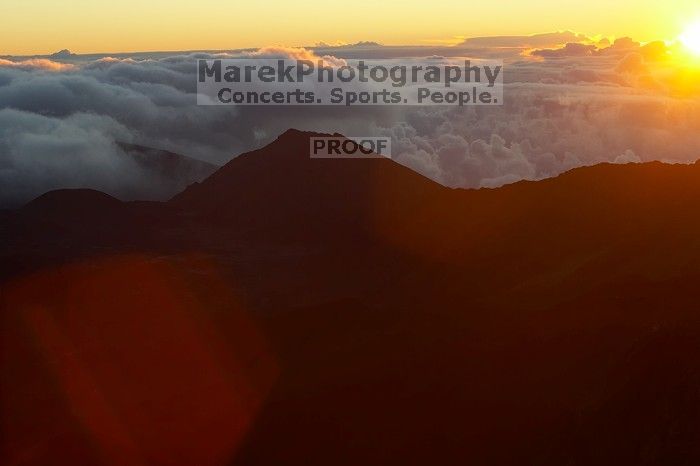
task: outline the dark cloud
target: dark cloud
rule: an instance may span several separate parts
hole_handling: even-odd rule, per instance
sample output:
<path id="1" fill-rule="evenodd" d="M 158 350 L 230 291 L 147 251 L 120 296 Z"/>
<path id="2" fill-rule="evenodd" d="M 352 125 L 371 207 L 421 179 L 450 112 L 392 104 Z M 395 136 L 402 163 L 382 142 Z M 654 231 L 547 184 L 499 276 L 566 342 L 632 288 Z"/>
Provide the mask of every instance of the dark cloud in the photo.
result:
<path id="1" fill-rule="evenodd" d="M 489 48 L 500 48 L 504 47 L 513 48 L 533 48 L 556 47 L 569 43 L 590 41 L 585 35 L 577 34 L 570 31 L 547 33 L 525 36 L 502 36 L 480 37 L 469 38 L 463 41 L 461 45 L 466 46 Z"/>
<path id="2" fill-rule="evenodd" d="M 643 45 L 630 38 L 624 37 L 616 40 L 611 44 L 607 40 L 593 44 L 588 41 L 571 42 L 561 47 L 544 49 L 537 49 L 530 52 L 530 56 L 545 58 L 556 58 L 579 57 L 601 55 L 621 57 L 626 56 L 632 53 L 638 53 L 643 56 L 646 60 L 653 61 L 663 60 L 668 58 L 669 49 L 663 41 L 656 41 Z"/>
<path id="3" fill-rule="evenodd" d="M 576 57 L 588 56 L 592 55 L 597 51 L 597 47 L 594 45 L 590 45 L 578 43 L 567 43 L 564 47 L 557 49 L 548 49 L 536 50 L 532 52 L 532 56 L 539 56 L 545 58 L 553 58 Z"/>

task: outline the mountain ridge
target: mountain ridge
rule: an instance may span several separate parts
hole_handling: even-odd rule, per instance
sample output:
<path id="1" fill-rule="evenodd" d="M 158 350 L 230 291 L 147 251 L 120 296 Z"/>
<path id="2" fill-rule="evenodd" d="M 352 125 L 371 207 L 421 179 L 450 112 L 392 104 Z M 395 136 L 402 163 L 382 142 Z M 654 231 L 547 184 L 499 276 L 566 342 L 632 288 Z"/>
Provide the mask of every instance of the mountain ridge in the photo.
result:
<path id="1" fill-rule="evenodd" d="M 127 432 L 132 458 L 153 466 L 226 465 L 400 465 L 413 464 L 521 466 L 694 464 L 700 462 L 697 419 L 700 414 L 700 320 L 696 291 L 700 273 L 700 165 L 639 164 L 586 166 L 547 180 L 522 182 L 494 189 L 462 190 L 443 187 L 389 160 L 310 160 L 302 132 L 292 132 L 275 145 L 234 159 L 216 175 L 169 202 L 122 202 L 91 191 L 49 193 L 22 210 L 0 213 L 0 331 L 4 357 L 0 359 L 0 394 L 5 422 L 0 440 L 0 459 L 39 465 L 113 464 L 95 453 L 95 439 L 111 448 L 114 432 Z"/>

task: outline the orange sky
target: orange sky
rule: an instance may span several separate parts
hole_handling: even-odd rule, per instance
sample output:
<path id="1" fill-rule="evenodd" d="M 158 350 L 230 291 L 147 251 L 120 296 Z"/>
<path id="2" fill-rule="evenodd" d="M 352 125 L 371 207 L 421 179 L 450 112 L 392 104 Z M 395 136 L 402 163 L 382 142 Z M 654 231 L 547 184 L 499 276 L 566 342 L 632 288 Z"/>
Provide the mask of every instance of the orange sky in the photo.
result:
<path id="1" fill-rule="evenodd" d="M 463 0 L 403 1 L 356 0 L 352 4 L 331 0 L 312 0 L 251 2 L 204 0 L 191 1 L 173 0 L 122 0 L 118 2 L 99 0 L 3 0 L 0 4 L 0 54 L 44 54 L 67 48 L 78 53 L 168 50 L 222 49 L 276 45 L 298 46 L 314 44 L 321 41 L 329 43 L 368 40 L 389 44 L 436 44 L 466 36 L 539 33 L 560 30 L 571 30 L 592 36 L 601 35 L 610 37 L 631 36 L 638 40 L 675 39 L 692 20 L 700 19 L 700 5 L 694 0 L 644 0 L 611 2 L 607 0 L 513 0 L 497 2 L 467 2 Z"/>

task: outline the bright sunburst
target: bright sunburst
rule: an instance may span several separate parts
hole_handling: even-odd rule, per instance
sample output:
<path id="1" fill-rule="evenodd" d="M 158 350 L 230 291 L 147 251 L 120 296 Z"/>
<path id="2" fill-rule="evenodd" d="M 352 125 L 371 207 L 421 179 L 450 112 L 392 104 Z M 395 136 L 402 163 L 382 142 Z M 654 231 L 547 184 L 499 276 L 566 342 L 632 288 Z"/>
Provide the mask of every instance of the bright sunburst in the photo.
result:
<path id="1" fill-rule="evenodd" d="M 688 27 L 680 37 L 681 42 L 693 53 L 700 56 L 700 21 L 698 21 Z"/>

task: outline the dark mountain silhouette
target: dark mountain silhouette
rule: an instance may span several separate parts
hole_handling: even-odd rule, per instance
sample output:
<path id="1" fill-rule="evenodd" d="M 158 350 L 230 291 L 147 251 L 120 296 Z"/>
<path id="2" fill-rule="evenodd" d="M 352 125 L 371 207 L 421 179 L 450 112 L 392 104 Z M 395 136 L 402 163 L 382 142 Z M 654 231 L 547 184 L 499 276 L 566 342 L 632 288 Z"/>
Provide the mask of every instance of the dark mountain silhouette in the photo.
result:
<path id="1" fill-rule="evenodd" d="M 68 59 L 76 57 L 77 55 L 71 52 L 71 51 L 67 49 L 63 49 L 59 51 L 49 55 L 49 58 L 56 59 Z"/>
<path id="2" fill-rule="evenodd" d="M 290 130 L 265 148 L 242 155 L 234 159 L 201 184 L 195 183 L 171 201 L 172 205 L 185 211 L 195 213 L 205 222 L 212 221 L 254 231 L 256 235 L 307 235 L 322 232 L 331 227 L 336 234 L 348 228 L 354 230 L 370 228 L 378 208 L 385 208 L 389 202 L 393 211 L 409 214 L 418 205 L 436 201 L 449 190 L 388 159 L 310 159 L 309 154 L 309 138 L 315 134 Z"/>
<path id="3" fill-rule="evenodd" d="M 33 200 L 24 206 L 23 210 L 27 213 L 31 212 L 41 216 L 54 215 L 71 215 L 69 214 L 90 216 L 102 212 L 107 212 L 111 209 L 119 209 L 121 202 L 113 197 L 98 191 L 87 189 L 63 189 L 48 192 Z"/>
<path id="4" fill-rule="evenodd" d="M 2 425 L 0 455 L 7 464 L 301 465 L 356 464 L 592 465 L 695 464 L 700 460 L 700 323 L 696 289 L 700 276 L 700 166 L 657 163 L 584 167 L 550 180 L 520 183 L 493 190 L 449 190 L 386 159 L 349 160 L 309 159 L 309 133 L 289 131 L 265 148 L 237 157 L 201 183 L 191 186 L 168 202 L 121 202 L 92 191 L 50 192 L 19 210 L 0 214 Z"/>

